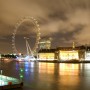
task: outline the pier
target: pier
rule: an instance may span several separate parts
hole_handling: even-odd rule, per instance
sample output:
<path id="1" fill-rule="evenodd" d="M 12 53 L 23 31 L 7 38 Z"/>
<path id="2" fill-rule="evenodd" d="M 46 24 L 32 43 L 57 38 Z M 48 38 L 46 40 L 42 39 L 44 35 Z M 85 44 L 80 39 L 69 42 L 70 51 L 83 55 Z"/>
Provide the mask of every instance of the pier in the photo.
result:
<path id="1" fill-rule="evenodd" d="M 23 84 L 23 82 L 22 82 L 18 79 L 15 78 L 2 75 L 0 75 L 0 90 L 3 90 L 15 88 L 22 88 Z"/>

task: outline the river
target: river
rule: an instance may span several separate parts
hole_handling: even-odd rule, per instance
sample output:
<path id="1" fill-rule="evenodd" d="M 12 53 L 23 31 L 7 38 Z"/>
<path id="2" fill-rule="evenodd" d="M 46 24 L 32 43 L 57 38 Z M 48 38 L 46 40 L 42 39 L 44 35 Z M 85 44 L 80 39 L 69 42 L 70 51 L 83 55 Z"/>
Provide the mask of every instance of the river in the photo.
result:
<path id="1" fill-rule="evenodd" d="M 37 62 L 21 62 L 9 61 L 11 62 L 7 61 L 5 61 L 1 63 L 0 68 L 3 69 L 3 74 L 5 75 L 14 77 L 19 79 L 23 81 L 24 83 L 24 85 L 22 89 L 11 89 L 14 90 L 90 90 L 90 63 L 84 64 L 73 64 L 57 63 L 53 63 Z"/>

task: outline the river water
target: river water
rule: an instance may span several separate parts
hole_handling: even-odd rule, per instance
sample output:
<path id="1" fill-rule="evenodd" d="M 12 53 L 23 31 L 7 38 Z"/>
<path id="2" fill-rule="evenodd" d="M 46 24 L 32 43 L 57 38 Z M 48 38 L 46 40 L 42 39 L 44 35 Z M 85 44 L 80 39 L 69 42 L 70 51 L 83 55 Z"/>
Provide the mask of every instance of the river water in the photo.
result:
<path id="1" fill-rule="evenodd" d="M 14 61 L 8 62 L 10 61 L 6 61 L 1 63 L 0 68 L 4 69 L 3 70 L 3 74 L 5 75 L 14 77 L 19 79 L 23 81 L 24 83 L 24 85 L 22 89 L 13 89 L 16 90 L 90 90 L 90 66 L 89 62 L 88 64 L 72 64 L 58 63 L 54 63 L 32 62 L 19 62 L 19 63 Z"/>

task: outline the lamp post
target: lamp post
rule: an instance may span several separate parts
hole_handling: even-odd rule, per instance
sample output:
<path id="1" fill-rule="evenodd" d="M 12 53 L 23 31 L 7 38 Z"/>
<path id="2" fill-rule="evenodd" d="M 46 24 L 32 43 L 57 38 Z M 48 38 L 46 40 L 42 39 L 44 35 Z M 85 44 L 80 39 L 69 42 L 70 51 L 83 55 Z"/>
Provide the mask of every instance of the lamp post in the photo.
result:
<path id="1" fill-rule="evenodd" d="M 0 74 L 2 75 L 3 70 L 2 69 L 2 58 L 0 58 Z"/>
<path id="2" fill-rule="evenodd" d="M 2 72 L 3 74 L 2 65 L 2 58 L 0 58 L 0 69 L 1 81 L 1 86 L 2 84 Z"/>

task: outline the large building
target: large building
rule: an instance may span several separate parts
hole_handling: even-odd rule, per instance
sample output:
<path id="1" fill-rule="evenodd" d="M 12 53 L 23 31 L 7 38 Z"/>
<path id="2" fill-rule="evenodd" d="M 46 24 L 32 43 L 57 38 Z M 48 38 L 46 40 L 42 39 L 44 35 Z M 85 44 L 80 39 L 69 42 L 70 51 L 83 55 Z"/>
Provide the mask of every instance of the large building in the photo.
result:
<path id="1" fill-rule="evenodd" d="M 90 46 L 86 45 L 85 46 L 81 46 L 80 48 L 82 53 L 81 55 L 81 59 L 86 61 L 90 61 Z"/>
<path id="2" fill-rule="evenodd" d="M 38 56 L 39 60 L 55 60 L 55 49 L 42 49 L 38 52 Z"/>
<path id="3" fill-rule="evenodd" d="M 90 59 L 90 51 L 86 51 L 85 54 L 85 60 L 89 61 Z"/>
<path id="4" fill-rule="evenodd" d="M 79 50 L 77 48 L 67 47 L 59 47 L 58 49 L 57 47 L 58 53 L 58 60 L 79 60 Z"/>
<path id="5" fill-rule="evenodd" d="M 38 58 L 41 60 L 62 60 L 60 61 L 66 60 L 64 61 L 69 60 L 86 60 L 87 61 L 88 60 L 89 62 L 90 58 L 90 46 L 86 47 L 87 46 L 80 46 L 74 47 L 75 46 L 71 47 L 59 47 L 55 49 L 41 49 L 38 53 Z"/>
<path id="6" fill-rule="evenodd" d="M 51 40 L 53 39 L 50 38 L 48 39 L 41 39 L 41 41 L 39 43 L 40 49 L 50 49 L 51 47 Z"/>

